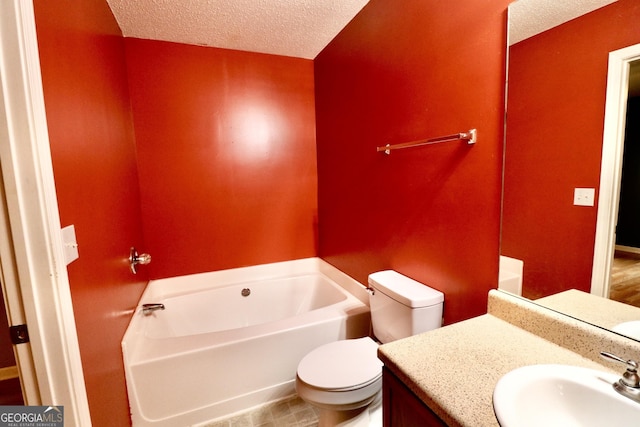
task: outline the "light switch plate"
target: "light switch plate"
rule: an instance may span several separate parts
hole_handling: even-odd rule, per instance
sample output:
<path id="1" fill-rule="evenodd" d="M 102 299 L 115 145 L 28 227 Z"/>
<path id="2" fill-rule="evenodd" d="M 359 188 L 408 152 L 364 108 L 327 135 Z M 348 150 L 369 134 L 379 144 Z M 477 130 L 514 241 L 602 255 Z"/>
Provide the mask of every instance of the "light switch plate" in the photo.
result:
<path id="1" fill-rule="evenodd" d="M 595 188 L 574 188 L 574 205 L 579 206 L 594 206 L 595 198 Z"/>
<path id="2" fill-rule="evenodd" d="M 78 246 L 75 231 L 74 225 L 70 225 L 61 229 L 61 233 L 63 244 L 63 250 L 65 258 L 66 265 L 68 265 L 75 260 L 79 258 Z"/>

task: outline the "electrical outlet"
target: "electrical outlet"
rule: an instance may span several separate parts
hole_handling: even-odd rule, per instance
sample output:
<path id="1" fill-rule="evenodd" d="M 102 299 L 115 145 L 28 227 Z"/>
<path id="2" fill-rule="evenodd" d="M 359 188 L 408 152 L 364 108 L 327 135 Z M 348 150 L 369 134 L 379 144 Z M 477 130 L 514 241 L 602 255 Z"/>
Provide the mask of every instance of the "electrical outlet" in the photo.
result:
<path id="1" fill-rule="evenodd" d="M 594 206 L 595 200 L 595 188 L 574 188 L 574 205 L 579 206 Z"/>

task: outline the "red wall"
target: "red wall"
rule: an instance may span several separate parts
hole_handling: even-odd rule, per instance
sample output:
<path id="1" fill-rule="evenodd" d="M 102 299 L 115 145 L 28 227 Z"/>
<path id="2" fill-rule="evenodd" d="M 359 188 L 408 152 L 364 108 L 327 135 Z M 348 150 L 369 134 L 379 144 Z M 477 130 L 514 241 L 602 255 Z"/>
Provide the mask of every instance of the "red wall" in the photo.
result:
<path id="1" fill-rule="evenodd" d="M 317 196 L 313 62 L 309 60 L 137 39 L 126 39 L 127 57 L 138 152 L 146 249 L 154 257 L 149 269 L 154 278 L 165 277 L 316 256 Z"/>
<path id="2" fill-rule="evenodd" d="M 320 256 L 365 284 L 370 272 L 391 268 L 445 293 L 445 322 L 450 323 L 485 313 L 488 289 L 497 287 L 500 215 L 502 152 L 507 0 L 482 1 L 466 0 L 452 4 L 436 0 L 373 0 L 315 60 L 320 230 Z M 376 152 L 375 147 L 466 131 L 471 128 L 478 128 L 478 143 L 472 147 L 456 142 L 394 152 L 389 156 Z"/>
<path id="3" fill-rule="evenodd" d="M 620 0 L 612 4 L 512 46 L 510 50 L 507 137 L 505 172 L 504 214 L 501 251 L 505 255 L 524 260 L 523 294 L 533 299 L 573 288 L 589 292 L 593 260 L 597 207 L 573 206 L 573 192 L 576 187 L 599 188 L 608 56 L 609 52 L 640 42 L 640 4 L 635 0 Z"/>
<path id="4" fill-rule="evenodd" d="M 146 282 L 145 273 L 135 276 L 130 273 L 127 261 L 130 245 L 143 246 L 134 138 L 126 74 L 124 44 L 119 28 L 104 0 L 34 0 L 46 110 L 62 227 L 74 223 L 79 245 L 80 258 L 69 265 L 68 269 L 81 354 L 93 426 L 125 426 L 130 423 L 120 343 L 128 322 Z"/>
<path id="5" fill-rule="evenodd" d="M 506 0 L 463 1 L 453 10 L 437 0 L 373 1 L 314 62 L 303 60 L 137 40 L 123 40 L 104 0 L 35 1 L 36 14 L 55 176 L 63 225 L 76 224 L 81 258 L 68 266 L 93 425 L 128 425 L 128 411 L 119 342 L 144 284 L 144 274 L 132 277 L 125 261 L 130 244 L 152 253 L 153 263 L 142 271 L 157 277 L 311 256 L 319 254 L 363 283 L 370 272 L 390 267 L 445 292 L 447 324 L 485 312 L 487 291 L 496 286 L 497 278 Z M 374 152 L 375 146 L 462 131 L 476 126 L 480 139 L 474 148 L 455 143 L 398 152 L 389 157 Z M 138 145 L 139 173 L 136 164 L 132 116 Z M 314 115 L 317 109 L 317 187 Z M 319 192 L 319 210 L 316 214 L 316 188 Z M 143 193 L 136 188 L 139 175 Z M 140 205 L 146 222 L 141 225 Z"/>

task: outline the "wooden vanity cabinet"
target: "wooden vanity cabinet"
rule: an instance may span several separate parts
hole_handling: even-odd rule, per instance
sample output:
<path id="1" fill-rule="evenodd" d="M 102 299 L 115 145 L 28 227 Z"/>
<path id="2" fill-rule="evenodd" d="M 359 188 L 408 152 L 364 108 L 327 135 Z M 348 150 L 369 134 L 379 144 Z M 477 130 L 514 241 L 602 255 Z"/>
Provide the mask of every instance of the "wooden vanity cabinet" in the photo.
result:
<path id="1" fill-rule="evenodd" d="M 388 369 L 384 366 L 383 371 L 383 427 L 446 427 L 446 424 Z"/>

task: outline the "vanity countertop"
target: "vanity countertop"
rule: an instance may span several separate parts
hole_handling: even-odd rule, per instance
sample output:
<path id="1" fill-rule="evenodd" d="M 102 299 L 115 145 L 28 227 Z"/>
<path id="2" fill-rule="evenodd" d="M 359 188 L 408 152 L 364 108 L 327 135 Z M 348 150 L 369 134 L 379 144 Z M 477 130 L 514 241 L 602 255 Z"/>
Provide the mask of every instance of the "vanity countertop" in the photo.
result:
<path id="1" fill-rule="evenodd" d="M 511 297 L 495 295 L 490 294 L 489 314 L 481 316 L 380 346 L 378 351 L 380 359 L 409 389 L 446 423 L 451 426 L 499 426 L 493 410 L 492 399 L 493 390 L 499 379 L 508 372 L 522 366 L 537 364 L 563 364 L 590 368 L 617 373 L 616 365 L 597 363 L 599 351 L 609 351 L 624 355 L 640 350 L 637 343 L 596 328 L 566 317 L 568 325 L 562 325 L 562 315 L 540 307 L 515 300 L 514 307 L 508 307 L 502 303 Z M 591 332 L 595 334 L 590 341 L 584 337 Z M 626 340 L 631 343 L 632 348 L 626 348 Z M 545 312 L 542 317 L 538 316 L 540 311 Z"/>
<path id="2" fill-rule="evenodd" d="M 573 289 L 535 300 L 535 303 L 540 304 L 551 309 L 560 311 L 572 316 L 606 328 L 611 329 L 619 324 L 631 321 L 636 321 L 640 320 L 640 308 L 597 296 L 584 292 Z"/>

